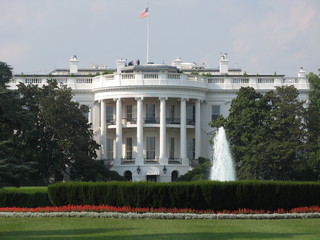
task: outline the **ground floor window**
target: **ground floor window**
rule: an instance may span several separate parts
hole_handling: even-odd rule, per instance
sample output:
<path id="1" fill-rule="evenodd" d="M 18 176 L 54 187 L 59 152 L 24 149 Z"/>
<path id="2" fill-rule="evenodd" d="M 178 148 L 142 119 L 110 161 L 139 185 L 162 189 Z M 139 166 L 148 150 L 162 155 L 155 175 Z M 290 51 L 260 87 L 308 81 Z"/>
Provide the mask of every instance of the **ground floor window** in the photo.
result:
<path id="1" fill-rule="evenodd" d="M 170 146 L 169 159 L 174 159 L 174 155 L 175 143 L 174 138 L 170 138 Z"/>
<path id="2" fill-rule="evenodd" d="M 189 159 L 195 159 L 195 139 L 193 138 L 188 138 L 187 141 L 187 149 L 188 147 L 187 154 Z"/>
<path id="3" fill-rule="evenodd" d="M 107 141 L 107 159 L 111 159 L 110 160 L 114 158 L 113 155 L 114 157 L 114 139 L 108 138 Z"/>
<path id="4" fill-rule="evenodd" d="M 125 177 L 127 181 L 132 181 L 132 172 L 128 170 L 129 171 L 125 171 L 124 176 Z"/>
<path id="5" fill-rule="evenodd" d="M 126 141 L 126 158 L 129 160 L 133 159 L 132 158 L 132 138 L 127 138 Z"/>
<path id="6" fill-rule="evenodd" d="M 147 181 L 157 182 L 157 175 L 147 175 L 146 178 L 147 176 Z"/>
<path id="7" fill-rule="evenodd" d="M 171 176 L 171 182 L 175 182 L 178 178 L 178 173 L 179 175 L 178 171 L 174 170 L 176 171 L 172 171 Z"/>
<path id="8" fill-rule="evenodd" d="M 147 159 L 155 159 L 155 137 L 147 137 L 146 140 L 146 149 Z"/>

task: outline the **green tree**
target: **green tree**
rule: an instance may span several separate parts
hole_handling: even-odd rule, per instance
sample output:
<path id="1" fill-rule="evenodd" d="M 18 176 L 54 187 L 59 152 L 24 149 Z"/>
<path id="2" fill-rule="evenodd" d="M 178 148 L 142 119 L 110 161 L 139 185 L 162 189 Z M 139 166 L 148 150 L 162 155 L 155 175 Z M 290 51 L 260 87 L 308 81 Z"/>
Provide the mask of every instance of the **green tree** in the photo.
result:
<path id="1" fill-rule="evenodd" d="M 28 149 L 24 141 L 22 141 L 20 137 L 27 126 L 30 126 L 29 115 L 27 111 L 21 106 L 19 95 L 16 91 L 8 90 L 6 85 L 12 77 L 12 68 L 4 62 L 0 62 L 0 183 L 11 184 L 15 186 L 20 186 L 21 182 L 27 180 L 29 176 L 33 171 L 35 164 L 27 153 Z"/>
<path id="2" fill-rule="evenodd" d="M 308 79 L 310 86 L 309 101 L 307 114 L 308 138 L 307 144 L 308 158 L 308 166 L 310 170 L 307 174 L 311 175 L 314 180 L 320 180 L 320 120 L 319 122 L 320 116 L 320 80 L 319 76 L 313 73 L 308 74 Z"/>
<path id="3" fill-rule="evenodd" d="M 87 170 L 85 167 L 93 165 L 96 157 L 96 150 L 100 147 L 93 139 L 93 134 L 89 124 L 84 116 L 88 113 L 88 107 L 71 100 L 73 96 L 70 88 L 63 86 L 59 86 L 55 80 L 49 82 L 41 88 L 34 85 L 27 85 L 21 84 L 18 86 L 23 106 L 31 112 L 33 116 L 33 127 L 26 131 L 24 135 L 25 140 L 36 153 L 39 167 L 39 174 L 48 181 L 59 181 L 63 180 L 63 175 L 72 173 L 78 176 L 85 176 Z"/>
<path id="4" fill-rule="evenodd" d="M 232 101 L 229 115 L 226 119 L 221 116 L 209 124 L 214 127 L 225 126 L 229 138 L 231 148 L 236 164 L 238 179 L 277 179 L 290 180 L 300 178 L 299 173 L 304 154 L 305 130 L 304 120 L 305 110 L 303 107 L 303 102 L 298 100 L 298 91 L 292 86 L 287 87 L 280 87 L 263 95 L 257 92 L 252 88 L 241 88 L 237 94 L 237 97 Z"/>
<path id="5" fill-rule="evenodd" d="M 199 157 L 198 162 L 199 160 L 199 165 L 197 166 L 193 169 L 185 174 L 180 176 L 177 180 L 178 181 L 191 181 L 204 180 L 208 180 L 210 176 L 211 162 L 210 160 L 202 157 Z"/>

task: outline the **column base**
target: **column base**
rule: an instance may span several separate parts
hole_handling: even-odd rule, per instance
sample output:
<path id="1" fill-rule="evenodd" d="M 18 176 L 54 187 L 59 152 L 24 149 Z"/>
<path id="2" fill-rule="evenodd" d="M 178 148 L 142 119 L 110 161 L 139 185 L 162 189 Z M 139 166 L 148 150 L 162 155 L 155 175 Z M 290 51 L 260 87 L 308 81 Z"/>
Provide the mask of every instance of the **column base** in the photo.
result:
<path id="1" fill-rule="evenodd" d="M 114 160 L 114 166 L 121 166 L 121 157 L 116 157 Z"/>
<path id="2" fill-rule="evenodd" d="M 185 166 L 189 166 L 190 165 L 189 158 L 181 158 L 182 162 L 182 165 Z"/>
<path id="3" fill-rule="evenodd" d="M 159 160 L 159 164 L 162 165 L 168 165 L 168 158 L 166 157 L 160 157 Z"/>
<path id="4" fill-rule="evenodd" d="M 143 156 L 137 156 L 135 159 L 135 165 L 143 165 L 144 164 L 144 160 Z"/>

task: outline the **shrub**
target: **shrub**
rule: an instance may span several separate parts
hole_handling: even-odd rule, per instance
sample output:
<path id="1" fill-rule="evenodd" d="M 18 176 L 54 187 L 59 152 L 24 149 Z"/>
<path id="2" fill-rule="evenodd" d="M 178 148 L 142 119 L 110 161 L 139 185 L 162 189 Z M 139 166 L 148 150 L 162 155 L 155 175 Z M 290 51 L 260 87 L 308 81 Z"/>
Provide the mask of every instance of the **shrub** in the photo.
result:
<path id="1" fill-rule="evenodd" d="M 195 182 L 154 183 L 146 182 L 137 182 L 133 183 L 129 182 L 81 183 L 60 183 L 49 185 L 48 189 L 49 197 L 53 205 L 57 206 L 72 205 L 100 205 L 137 207 L 172 208 L 190 208 L 200 210 L 204 210 L 211 209 L 215 211 L 225 210 L 248 209 L 275 210 L 280 208 L 287 209 L 303 206 L 311 206 L 320 205 L 320 184 L 311 182 L 289 182 L 255 181 L 216 182 L 210 181 L 199 181 Z"/>
<path id="2" fill-rule="evenodd" d="M 48 196 L 48 192 L 47 187 L 23 187 L 19 188 L 9 187 L 5 187 L 7 188 L 0 189 L 0 207 L 42 207 L 49 206 L 51 205 Z"/>

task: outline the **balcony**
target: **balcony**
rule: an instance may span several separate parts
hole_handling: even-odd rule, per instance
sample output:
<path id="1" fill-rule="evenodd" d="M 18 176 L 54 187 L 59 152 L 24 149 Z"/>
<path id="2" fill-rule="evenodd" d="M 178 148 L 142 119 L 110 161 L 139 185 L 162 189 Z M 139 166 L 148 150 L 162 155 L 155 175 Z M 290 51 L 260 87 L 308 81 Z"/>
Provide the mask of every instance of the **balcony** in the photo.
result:
<path id="1" fill-rule="evenodd" d="M 168 164 L 182 164 L 182 159 L 180 158 L 169 158 L 168 160 Z"/>
<path id="2" fill-rule="evenodd" d="M 137 118 L 122 118 L 122 124 L 137 124 Z"/>
<path id="3" fill-rule="evenodd" d="M 146 124 L 160 124 L 160 118 L 145 118 L 144 121 Z"/>
<path id="4" fill-rule="evenodd" d="M 166 123 L 169 124 L 180 124 L 180 118 L 166 118 Z"/>
<path id="5" fill-rule="evenodd" d="M 135 72 L 133 73 L 125 73 L 105 75 L 96 77 L 93 80 L 93 89 L 124 86 L 130 86 L 134 87 L 141 86 L 177 86 L 200 88 L 207 89 L 207 80 L 199 75 L 193 75 L 180 73 L 152 72 Z"/>
<path id="6" fill-rule="evenodd" d="M 101 161 L 103 161 L 105 166 L 108 167 L 109 167 L 113 166 L 114 162 L 114 159 L 112 158 L 110 159 L 105 159 Z"/>
<path id="7" fill-rule="evenodd" d="M 115 125 L 116 123 L 116 119 L 107 119 L 106 121 L 107 125 Z"/>
<path id="8" fill-rule="evenodd" d="M 134 160 L 131 156 L 131 159 L 130 157 L 128 158 L 121 158 L 121 164 L 124 165 L 131 164 L 135 164 L 135 158 Z"/>
<path id="9" fill-rule="evenodd" d="M 159 164 L 159 158 L 144 158 L 144 164 Z"/>

